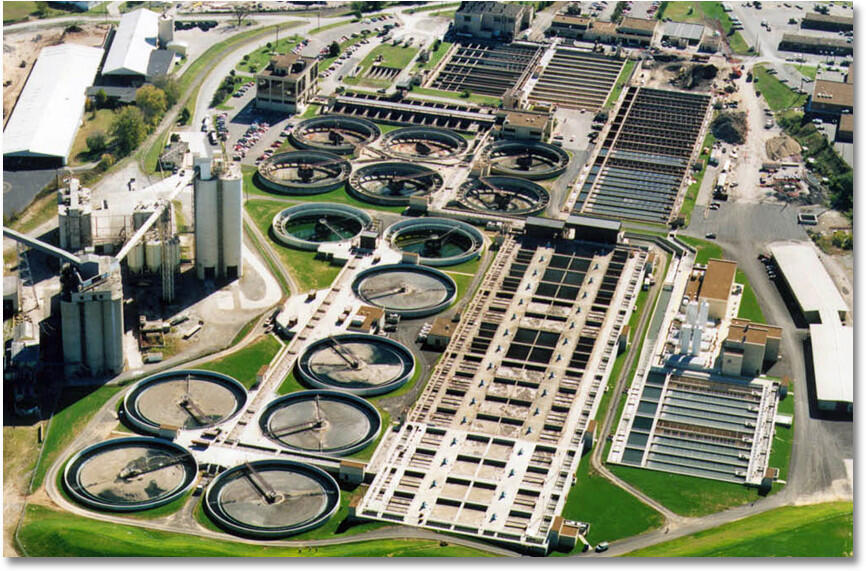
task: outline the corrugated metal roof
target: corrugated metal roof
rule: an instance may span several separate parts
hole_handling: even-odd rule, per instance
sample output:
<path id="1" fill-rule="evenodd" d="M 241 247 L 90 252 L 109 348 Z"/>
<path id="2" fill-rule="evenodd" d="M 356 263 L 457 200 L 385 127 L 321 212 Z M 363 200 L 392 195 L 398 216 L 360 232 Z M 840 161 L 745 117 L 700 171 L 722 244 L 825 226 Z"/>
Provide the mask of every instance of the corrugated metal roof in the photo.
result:
<path id="1" fill-rule="evenodd" d="M 817 311 L 824 321 L 825 315 L 842 312 L 847 313 L 848 307 L 830 276 L 811 245 L 795 243 L 793 244 L 779 244 L 770 246 L 771 252 L 804 312 L 810 312 Z"/>
<path id="2" fill-rule="evenodd" d="M 156 49 L 158 30 L 158 14 L 142 8 L 126 14 L 122 16 L 103 68 L 103 75 L 146 75 L 151 52 Z"/>
<path id="3" fill-rule="evenodd" d="M 3 133 L 3 155 L 68 157 L 83 114 L 87 88 L 93 83 L 103 52 L 101 48 L 90 47 L 73 44 L 43 47 Z"/>
<path id="4" fill-rule="evenodd" d="M 854 364 L 854 342 L 853 327 L 845 326 L 838 322 L 828 324 L 814 324 L 810 326 L 814 374 L 815 378 L 816 393 L 818 401 L 843 402 L 853 402 Z"/>

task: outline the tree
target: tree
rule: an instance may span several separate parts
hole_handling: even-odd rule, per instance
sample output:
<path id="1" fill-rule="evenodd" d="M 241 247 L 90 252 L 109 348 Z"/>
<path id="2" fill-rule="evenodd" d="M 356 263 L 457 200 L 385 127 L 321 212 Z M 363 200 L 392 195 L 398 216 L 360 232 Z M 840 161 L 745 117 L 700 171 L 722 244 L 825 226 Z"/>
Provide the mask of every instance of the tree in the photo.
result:
<path id="1" fill-rule="evenodd" d="M 335 41 L 330 44 L 329 49 L 329 57 L 337 57 L 340 53 L 340 46 L 338 42 Z"/>
<path id="2" fill-rule="evenodd" d="M 145 120 L 149 124 L 155 124 L 166 110 L 167 106 L 165 93 L 160 89 L 152 85 L 144 85 L 136 91 L 136 105 L 141 111 Z"/>
<path id="3" fill-rule="evenodd" d="M 184 107 L 181 111 L 177 122 L 181 125 L 185 125 L 189 123 L 191 114 L 188 108 Z"/>
<path id="4" fill-rule="evenodd" d="M 251 10 L 246 2 L 238 2 L 232 4 L 232 11 L 236 20 L 236 24 L 239 28 L 245 19 L 247 18 Z"/>
<path id="5" fill-rule="evenodd" d="M 100 89 L 95 96 L 95 108 L 98 109 L 103 108 L 106 106 L 108 99 L 106 92 L 102 89 Z"/>
<path id="6" fill-rule="evenodd" d="M 97 131 L 87 137 L 86 140 L 87 147 L 90 152 L 95 154 L 100 153 L 106 149 L 107 141 L 105 133 Z"/>
<path id="7" fill-rule="evenodd" d="M 163 74 L 157 77 L 153 80 L 153 84 L 164 92 L 167 108 L 172 107 L 179 99 L 181 94 L 180 85 L 177 78 Z"/>
<path id="8" fill-rule="evenodd" d="M 104 172 L 114 164 L 115 160 L 114 156 L 108 153 L 104 153 L 101 157 L 100 161 L 97 167 Z"/>
<path id="9" fill-rule="evenodd" d="M 118 148 L 122 155 L 127 155 L 139 145 L 144 139 L 147 133 L 147 128 L 144 116 L 140 108 L 129 106 L 123 109 L 116 117 L 111 126 L 110 133 L 115 139 Z"/>

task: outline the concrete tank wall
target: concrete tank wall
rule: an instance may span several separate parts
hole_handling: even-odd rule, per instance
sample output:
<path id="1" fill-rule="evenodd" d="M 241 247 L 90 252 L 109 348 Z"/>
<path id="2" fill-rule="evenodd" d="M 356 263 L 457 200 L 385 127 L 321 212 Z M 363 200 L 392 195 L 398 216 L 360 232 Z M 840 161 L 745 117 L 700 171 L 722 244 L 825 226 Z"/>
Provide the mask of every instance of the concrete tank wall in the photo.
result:
<path id="1" fill-rule="evenodd" d="M 167 47 L 169 43 L 173 41 L 174 19 L 170 17 L 161 16 L 158 22 L 158 42 L 161 47 Z"/>
<path id="2" fill-rule="evenodd" d="M 242 274 L 242 179 L 239 172 L 220 179 L 220 187 L 222 206 L 222 224 L 219 232 L 222 251 L 222 266 L 217 271 L 219 275 L 225 276 L 229 267 L 237 267 L 237 274 L 239 278 Z"/>
<path id="3" fill-rule="evenodd" d="M 195 258 L 196 274 L 199 279 L 205 279 L 205 268 L 216 268 L 218 264 L 218 238 L 217 188 L 219 183 L 216 179 L 210 180 L 203 180 L 197 177 L 194 182 L 195 251 Z"/>

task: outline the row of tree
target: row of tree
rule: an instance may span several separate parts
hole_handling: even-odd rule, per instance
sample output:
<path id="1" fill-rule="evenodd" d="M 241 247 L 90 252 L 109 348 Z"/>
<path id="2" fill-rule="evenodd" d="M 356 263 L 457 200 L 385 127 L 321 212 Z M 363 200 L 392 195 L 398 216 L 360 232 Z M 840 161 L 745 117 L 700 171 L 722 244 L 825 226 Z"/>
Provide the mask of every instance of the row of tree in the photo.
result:
<path id="1" fill-rule="evenodd" d="M 180 95 L 180 88 L 175 78 L 163 77 L 136 90 L 135 105 L 126 105 L 116 112 L 107 133 L 98 130 L 87 137 L 86 142 L 89 153 L 94 157 L 100 156 L 99 167 L 104 170 L 110 167 L 117 158 L 127 156 L 141 144 L 150 132 L 154 130 L 168 109 L 176 103 Z M 113 108 L 114 104 L 101 89 L 95 97 L 93 103 L 94 111 L 98 108 Z"/>

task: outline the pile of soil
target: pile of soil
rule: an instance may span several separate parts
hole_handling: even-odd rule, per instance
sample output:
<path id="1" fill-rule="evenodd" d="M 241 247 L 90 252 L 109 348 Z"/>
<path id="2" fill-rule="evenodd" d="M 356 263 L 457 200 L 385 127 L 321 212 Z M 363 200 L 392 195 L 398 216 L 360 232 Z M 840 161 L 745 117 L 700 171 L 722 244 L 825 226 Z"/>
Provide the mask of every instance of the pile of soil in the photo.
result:
<path id="1" fill-rule="evenodd" d="M 792 156 L 800 154 L 801 150 L 799 143 L 788 135 L 783 134 L 769 139 L 765 145 L 767 155 L 770 160 L 775 161 L 779 161 Z"/>
<path id="2" fill-rule="evenodd" d="M 681 67 L 676 77 L 670 82 L 675 86 L 684 89 L 692 89 L 699 86 L 703 83 L 711 82 L 717 75 L 718 69 L 715 65 L 709 64 L 694 64 Z"/>
<path id="3" fill-rule="evenodd" d="M 742 144 L 745 140 L 748 129 L 745 112 L 740 112 L 723 111 L 714 120 L 711 125 L 711 130 L 716 139 L 733 144 Z"/>

